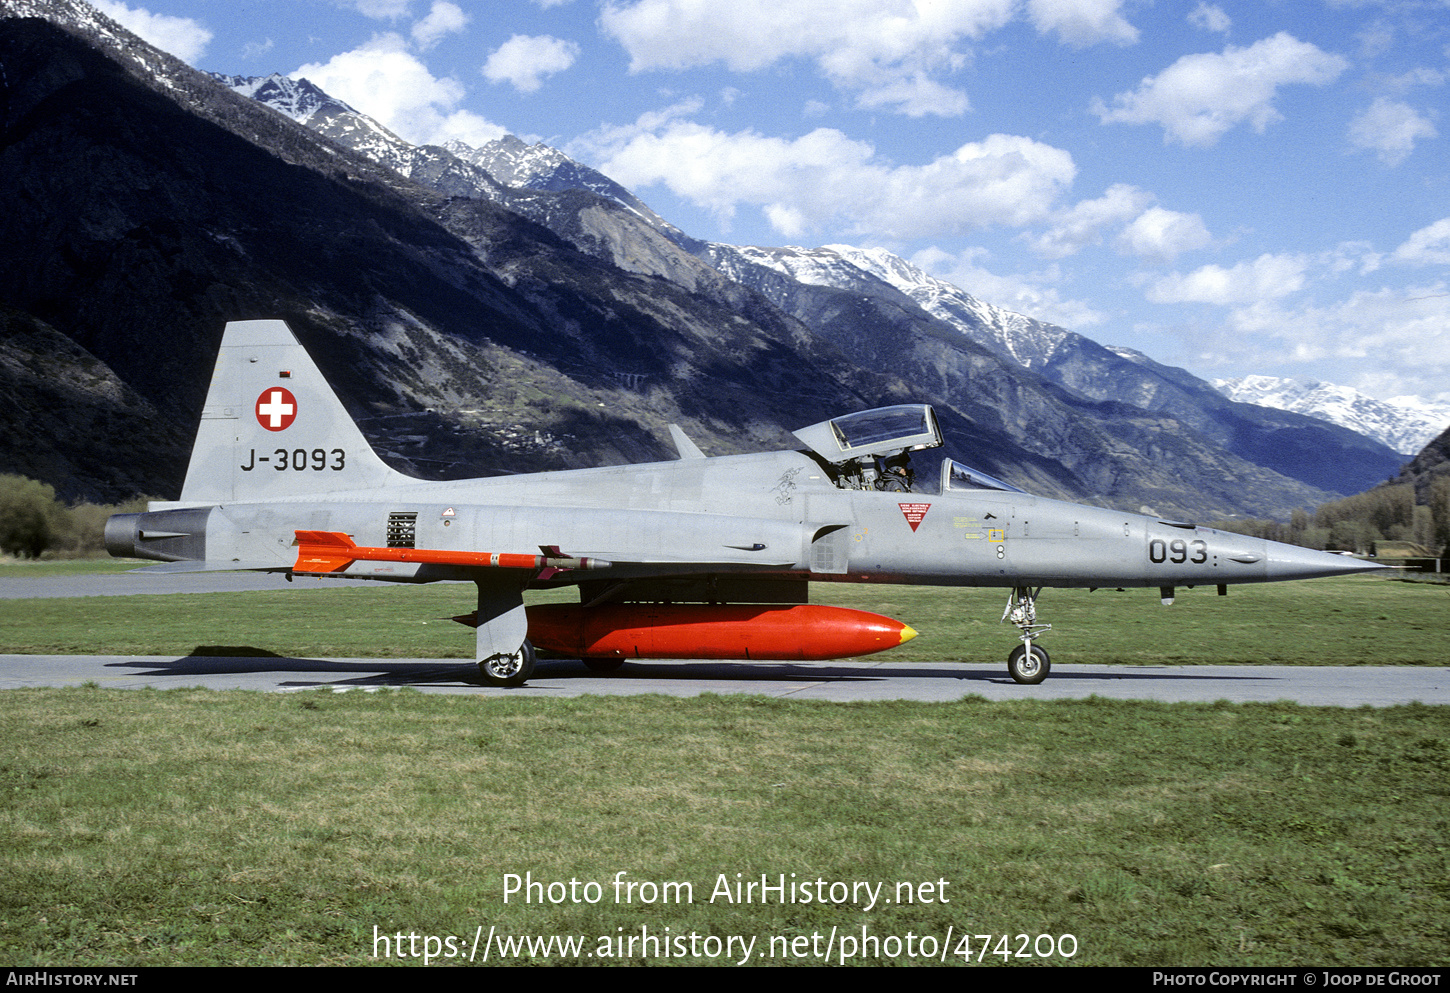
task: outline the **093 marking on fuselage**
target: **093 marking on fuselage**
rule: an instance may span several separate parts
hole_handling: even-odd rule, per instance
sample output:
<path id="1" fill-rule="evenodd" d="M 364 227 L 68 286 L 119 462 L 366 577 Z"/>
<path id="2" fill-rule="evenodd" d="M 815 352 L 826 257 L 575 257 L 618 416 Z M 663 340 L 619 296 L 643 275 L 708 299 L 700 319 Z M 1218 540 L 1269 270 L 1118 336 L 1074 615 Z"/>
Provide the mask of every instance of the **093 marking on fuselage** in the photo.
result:
<path id="1" fill-rule="evenodd" d="M 283 320 L 233 321 L 226 326 L 180 499 L 152 503 L 147 513 L 112 516 L 106 527 L 107 548 L 115 555 L 160 561 L 164 571 L 248 570 L 406 582 L 473 581 L 478 609 L 458 619 L 476 628 L 476 656 L 485 683 L 518 686 L 533 672 L 536 645 L 606 672 L 633 658 L 828 659 L 885 651 L 917 635 L 907 624 L 869 612 L 809 604 L 810 582 L 859 582 L 1007 588 L 1005 620 L 1018 627 L 1020 643 L 1009 656 L 1009 673 L 1020 683 L 1041 682 L 1051 662 L 1037 641 L 1051 626 L 1036 622 L 1037 597 L 1045 587 L 1158 587 L 1166 604 L 1177 585 L 1253 583 L 1334 575 L 1379 568 L 1357 560 L 1174 521 L 1039 498 L 948 458 L 930 480 L 914 476 L 909 455 L 943 444 L 930 406 L 902 405 L 847 414 L 797 430 L 798 450 L 709 458 L 675 425 L 670 431 L 681 458 L 668 462 L 442 482 L 415 480 L 383 464 Z M 524 590 L 577 586 L 580 603 L 525 607 Z"/>

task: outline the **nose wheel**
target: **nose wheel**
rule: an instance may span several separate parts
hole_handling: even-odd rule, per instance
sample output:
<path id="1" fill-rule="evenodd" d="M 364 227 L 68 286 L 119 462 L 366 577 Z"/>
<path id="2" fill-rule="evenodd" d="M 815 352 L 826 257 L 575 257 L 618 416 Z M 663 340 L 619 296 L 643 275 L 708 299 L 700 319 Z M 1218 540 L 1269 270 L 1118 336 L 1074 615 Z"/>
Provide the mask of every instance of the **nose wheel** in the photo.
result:
<path id="1" fill-rule="evenodd" d="M 1020 684 L 1034 685 L 1043 681 L 1050 671 L 1050 657 L 1044 649 L 1034 644 L 1025 643 L 1012 650 L 1008 657 L 1008 668 L 1013 680 Z"/>
<path id="2" fill-rule="evenodd" d="M 1022 644 L 1013 649 L 1008 658 L 1008 671 L 1016 683 L 1031 685 L 1041 683 L 1050 672 L 1050 656 L 1045 650 L 1033 643 L 1038 637 L 1051 629 L 1051 625 L 1036 623 L 1035 602 L 1042 588 L 1034 589 L 1026 588 L 1014 588 L 1010 595 L 1001 621 L 1012 623 L 1019 631 Z"/>

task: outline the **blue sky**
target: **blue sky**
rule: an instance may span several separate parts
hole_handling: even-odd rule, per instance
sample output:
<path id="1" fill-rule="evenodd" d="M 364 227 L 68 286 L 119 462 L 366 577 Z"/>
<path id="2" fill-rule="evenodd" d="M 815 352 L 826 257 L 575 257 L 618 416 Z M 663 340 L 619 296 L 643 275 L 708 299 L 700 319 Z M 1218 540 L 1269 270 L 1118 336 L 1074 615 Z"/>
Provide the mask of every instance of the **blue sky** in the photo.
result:
<path id="1" fill-rule="evenodd" d="M 885 246 L 985 300 L 1212 377 L 1257 373 L 1340 382 L 1381 398 L 1405 394 L 1450 400 L 1450 0 L 641 0 L 231 0 L 107 0 L 97 5 L 130 28 L 199 68 L 238 75 L 301 74 L 413 142 L 484 141 L 506 132 L 546 142 L 611 175 L 693 236 L 739 244 Z"/>

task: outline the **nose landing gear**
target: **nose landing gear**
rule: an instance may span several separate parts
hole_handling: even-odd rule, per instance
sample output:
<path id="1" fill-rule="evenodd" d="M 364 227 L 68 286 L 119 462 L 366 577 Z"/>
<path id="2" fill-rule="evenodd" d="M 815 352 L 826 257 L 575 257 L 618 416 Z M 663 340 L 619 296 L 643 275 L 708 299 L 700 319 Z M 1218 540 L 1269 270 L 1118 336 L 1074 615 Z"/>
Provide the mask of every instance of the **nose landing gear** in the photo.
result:
<path id="1" fill-rule="evenodd" d="M 1018 628 L 1022 644 L 1012 650 L 1008 657 L 1008 672 L 1017 683 L 1032 685 L 1042 682 L 1050 672 L 1050 657 L 1046 651 L 1033 643 L 1037 637 L 1051 629 L 1051 624 L 1039 624 L 1036 620 L 1035 601 L 1043 588 L 1017 587 L 1010 593 L 1002 621 L 1011 623 Z"/>

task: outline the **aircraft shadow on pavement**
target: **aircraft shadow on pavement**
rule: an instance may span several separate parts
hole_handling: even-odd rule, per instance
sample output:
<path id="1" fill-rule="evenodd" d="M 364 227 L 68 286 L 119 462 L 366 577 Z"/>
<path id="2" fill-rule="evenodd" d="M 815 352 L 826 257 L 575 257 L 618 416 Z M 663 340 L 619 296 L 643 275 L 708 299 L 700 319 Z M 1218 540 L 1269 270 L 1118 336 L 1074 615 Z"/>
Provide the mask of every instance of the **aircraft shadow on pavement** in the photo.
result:
<path id="1" fill-rule="evenodd" d="M 301 673 L 356 674 L 361 678 L 339 681 L 346 684 L 365 685 L 402 685 L 444 682 L 466 683 L 479 681 L 476 664 L 464 661 L 443 659 L 428 663 L 406 662 L 384 659 L 341 662 L 332 660 L 262 654 L 251 656 L 217 654 L 179 657 L 172 661 L 153 659 L 142 661 L 121 661 L 106 663 L 107 667 L 134 668 L 136 676 L 200 676 L 257 673 Z M 305 683 L 283 683 L 279 685 L 336 685 L 332 682 L 309 682 Z"/>
<path id="2" fill-rule="evenodd" d="M 786 662 L 712 661 L 628 663 L 617 671 L 606 674 L 590 672 L 575 660 L 540 661 L 531 680 L 586 676 L 610 680 L 719 679 L 750 681 L 851 681 L 874 682 L 889 679 L 949 679 L 1012 683 L 1004 665 L 960 663 L 908 664 L 895 666 L 877 665 L 868 669 L 819 663 L 807 666 Z M 1093 672 L 1053 670 L 1048 681 L 1115 680 L 1265 680 L 1273 677 L 1259 675 L 1231 676 L 1154 671 L 1127 666 Z"/>
<path id="3" fill-rule="evenodd" d="M 610 682 L 648 682 L 716 680 L 739 682 L 878 682 L 889 679 L 949 680 L 1011 683 L 1003 666 L 956 663 L 877 665 L 865 669 L 847 664 L 802 664 L 787 662 L 713 661 L 628 663 L 612 673 L 592 672 L 576 659 L 540 659 L 527 685 L 582 678 Z M 135 668 L 138 676 L 197 676 L 271 672 L 326 674 L 353 678 L 283 681 L 280 686 L 399 686 L 441 684 L 483 684 L 475 663 L 445 659 L 434 662 L 401 662 L 389 659 L 346 661 L 280 656 L 260 651 L 253 655 L 229 654 L 190 655 L 170 661 L 152 660 L 105 663 L 108 667 Z M 1267 681 L 1273 677 L 1246 672 L 1243 676 L 1226 676 L 1222 672 L 1197 674 L 1186 666 L 1170 670 L 1125 666 L 1087 671 L 1056 669 L 1049 678 L 1052 682 L 1117 681 Z"/>

